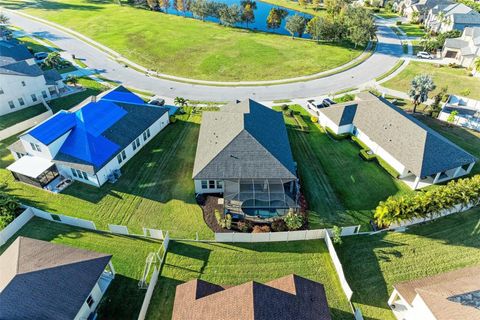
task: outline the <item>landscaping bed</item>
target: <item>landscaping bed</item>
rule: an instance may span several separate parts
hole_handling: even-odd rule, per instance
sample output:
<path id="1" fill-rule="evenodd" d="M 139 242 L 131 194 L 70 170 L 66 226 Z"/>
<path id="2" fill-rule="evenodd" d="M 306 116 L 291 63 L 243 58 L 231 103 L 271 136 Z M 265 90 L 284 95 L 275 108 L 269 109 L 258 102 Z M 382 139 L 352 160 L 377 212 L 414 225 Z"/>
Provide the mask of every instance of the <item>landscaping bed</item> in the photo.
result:
<path id="1" fill-rule="evenodd" d="M 353 317 L 347 300 L 342 290 L 331 260 L 323 240 L 313 240 L 311 241 L 274 242 L 267 243 L 243 244 L 185 242 L 171 241 L 165 261 L 147 315 L 147 319 L 170 319 L 172 311 L 176 286 L 187 281 L 199 278 L 217 284 L 231 286 L 242 284 L 253 280 L 263 283 L 292 273 L 324 284 L 330 309 L 334 320 L 351 319 Z"/>

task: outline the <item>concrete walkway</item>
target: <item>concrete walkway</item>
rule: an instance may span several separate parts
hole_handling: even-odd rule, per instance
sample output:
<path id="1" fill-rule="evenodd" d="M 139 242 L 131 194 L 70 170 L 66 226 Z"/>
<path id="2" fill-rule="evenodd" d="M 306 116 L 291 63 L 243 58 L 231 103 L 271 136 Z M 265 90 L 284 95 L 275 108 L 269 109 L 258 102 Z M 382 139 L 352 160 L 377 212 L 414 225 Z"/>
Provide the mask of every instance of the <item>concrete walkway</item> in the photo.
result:
<path id="1" fill-rule="evenodd" d="M 85 62 L 93 72 L 133 88 L 149 91 L 161 96 L 170 97 L 180 96 L 190 99 L 209 101 L 226 101 L 236 99 L 254 98 L 261 101 L 270 100 L 314 97 L 337 92 L 352 87 L 357 87 L 374 79 L 385 73 L 393 67 L 402 55 L 402 48 L 399 38 L 388 26 L 388 22 L 378 21 L 378 28 L 377 35 L 378 41 L 376 51 L 371 57 L 361 64 L 346 71 L 320 79 L 285 84 L 257 86 L 229 86 L 228 82 L 220 86 L 209 86 L 178 82 L 152 77 L 147 74 L 137 71 L 132 68 L 126 68 L 123 64 L 112 58 L 113 53 L 104 51 L 80 38 L 50 25 L 24 16 L 9 10 L 4 10 L 10 18 L 12 24 L 22 28 L 27 32 L 49 40 L 55 45 L 65 50 L 66 54 L 74 54 Z"/>

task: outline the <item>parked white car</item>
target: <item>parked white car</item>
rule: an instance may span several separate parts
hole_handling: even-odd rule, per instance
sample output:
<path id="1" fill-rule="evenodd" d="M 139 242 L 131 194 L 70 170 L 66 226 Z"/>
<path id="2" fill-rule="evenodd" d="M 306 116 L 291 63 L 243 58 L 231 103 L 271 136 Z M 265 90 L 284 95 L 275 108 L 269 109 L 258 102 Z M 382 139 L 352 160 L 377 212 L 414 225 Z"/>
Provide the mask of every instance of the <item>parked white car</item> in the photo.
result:
<path id="1" fill-rule="evenodd" d="M 417 53 L 417 57 L 423 59 L 433 59 L 433 56 L 427 52 L 423 51 Z"/>

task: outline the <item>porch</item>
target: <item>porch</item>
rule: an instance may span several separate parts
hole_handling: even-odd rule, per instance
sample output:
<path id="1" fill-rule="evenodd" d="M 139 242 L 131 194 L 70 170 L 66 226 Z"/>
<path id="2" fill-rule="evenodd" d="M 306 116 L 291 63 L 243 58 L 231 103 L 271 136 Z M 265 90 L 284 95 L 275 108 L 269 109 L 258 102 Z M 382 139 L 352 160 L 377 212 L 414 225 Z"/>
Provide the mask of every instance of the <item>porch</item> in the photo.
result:
<path id="1" fill-rule="evenodd" d="M 272 179 L 238 179 L 234 180 L 224 180 L 224 208 L 226 213 L 235 214 L 240 215 L 251 220 L 267 221 L 287 214 L 290 210 L 298 208 L 298 183 L 294 180 Z"/>

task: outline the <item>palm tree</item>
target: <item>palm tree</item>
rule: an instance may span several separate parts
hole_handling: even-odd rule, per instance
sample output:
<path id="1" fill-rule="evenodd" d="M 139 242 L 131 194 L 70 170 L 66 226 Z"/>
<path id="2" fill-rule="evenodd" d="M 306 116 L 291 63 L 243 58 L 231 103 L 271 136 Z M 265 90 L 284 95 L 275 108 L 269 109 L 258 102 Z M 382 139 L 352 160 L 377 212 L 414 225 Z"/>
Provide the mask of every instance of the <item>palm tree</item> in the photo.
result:
<path id="1" fill-rule="evenodd" d="M 174 100 L 175 105 L 182 107 L 184 107 L 188 105 L 188 100 L 182 97 L 176 97 Z"/>
<path id="2" fill-rule="evenodd" d="M 411 83 L 411 87 L 408 94 L 413 100 L 414 105 L 413 112 L 414 113 L 416 112 L 416 108 L 423 102 L 427 101 L 429 92 L 433 91 L 436 87 L 431 76 L 426 74 L 422 74 L 414 77 Z"/>

